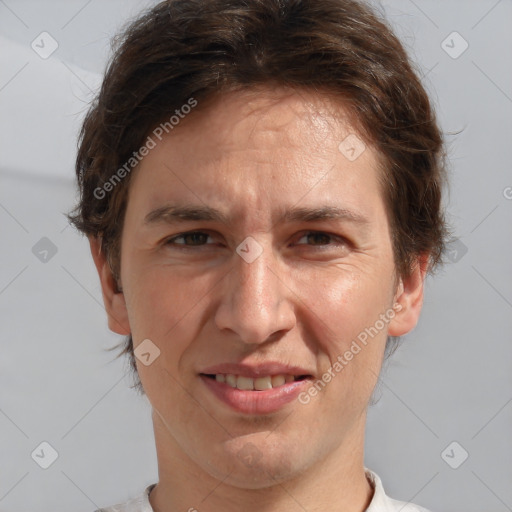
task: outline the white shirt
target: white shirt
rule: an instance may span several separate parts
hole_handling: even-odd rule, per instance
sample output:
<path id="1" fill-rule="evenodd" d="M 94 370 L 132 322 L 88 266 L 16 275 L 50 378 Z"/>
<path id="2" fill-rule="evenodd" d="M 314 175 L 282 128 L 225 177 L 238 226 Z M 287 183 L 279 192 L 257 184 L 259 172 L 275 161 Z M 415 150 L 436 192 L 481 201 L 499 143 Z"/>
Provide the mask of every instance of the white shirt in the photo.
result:
<path id="1" fill-rule="evenodd" d="M 381 480 L 378 475 L 365 467 L 367 477 L 374 489 L 374 494 L 371 503 L 365 512 L 429 512 L 428 510 L 417 505 L 392 499 L 385 494 Z M 156 484 L 151 484 L 146 488 L 142 494 L 125 502 L 109 507 L 97 510 L 94 512 L 154 512 L 149 500 L 149 494 Z"/>

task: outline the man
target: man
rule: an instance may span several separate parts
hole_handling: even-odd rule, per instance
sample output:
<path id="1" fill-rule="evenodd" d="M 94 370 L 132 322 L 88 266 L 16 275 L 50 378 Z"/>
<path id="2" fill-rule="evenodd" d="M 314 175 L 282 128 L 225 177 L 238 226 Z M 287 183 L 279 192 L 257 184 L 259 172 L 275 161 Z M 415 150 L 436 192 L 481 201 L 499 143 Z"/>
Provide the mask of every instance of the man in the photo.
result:
<path id="1" fill-rule="evenodd" d="M 89 237 L 111 330 L 128 337 L 123 352 L 130 355 L 140 390 L 151 402 L 160 480 L 129 502 L 101 510 L 173 512 L 178 510 L 219 511 L 420 511 L 426 509 L 387 498 L 378 476 L 363 465 L 365 415 L 384 357 L 398 337 L 413 329 L 421 311 L 425 276 L 440 262 L 446 236 L 440 196 L 444 178 L 441 137 L 428 98 L 396 37 L 363 3 L 343 0 L 174 1 L 160 3 L 126 29 L 106 74 L 101 90 L 83 125 L 77 162 L 81 200 L 71 220 Z"/>

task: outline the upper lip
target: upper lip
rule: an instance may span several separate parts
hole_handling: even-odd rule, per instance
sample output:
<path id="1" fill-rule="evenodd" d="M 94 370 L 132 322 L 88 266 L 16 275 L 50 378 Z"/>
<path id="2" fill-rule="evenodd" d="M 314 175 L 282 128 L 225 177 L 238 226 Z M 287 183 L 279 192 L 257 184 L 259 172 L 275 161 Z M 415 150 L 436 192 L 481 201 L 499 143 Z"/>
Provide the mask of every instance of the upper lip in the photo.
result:
<path id="1" fill-rule="evenodd" d="M 260 364 L 246 364 L 224 363 L 205 368 L 199 373 L 208 375 L 223 374 L 230 374 L 252 378 L 256 378 L 264 376 L 283 375 L 289 375 L 298 376 L 311 375 L 311 372 L 304 368 L 296 366 L 292 366 L 276 362 L 268 362 Z"/>

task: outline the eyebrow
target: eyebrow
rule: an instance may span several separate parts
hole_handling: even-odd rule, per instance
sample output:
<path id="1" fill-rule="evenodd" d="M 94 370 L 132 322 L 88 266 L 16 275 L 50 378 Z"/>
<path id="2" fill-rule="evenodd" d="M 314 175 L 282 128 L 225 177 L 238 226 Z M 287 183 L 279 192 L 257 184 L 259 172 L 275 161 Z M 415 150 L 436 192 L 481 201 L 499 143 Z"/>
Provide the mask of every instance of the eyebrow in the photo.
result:
<path id="1" fill-rule="evenodd" d="M 153 210 L 144 217 L 144 224 L 148 225 L 160 223 L 170 223 L 192 221 L 215 221 L 226 224 L 229 224 L 229 218 L 223 213 L 217 209 L 206 206 L 184 205 L 179 206 L 175 205 L 164 205 Z M 312 222 L 330 220 L 334 220 L 349 221 L 358 224 L 370 224 L 369 219 L 357 212 L 343 208 L 332 206 L 321 206 L 316 208 L 298 207 L 293 207 L 285 211 L 278 219 L 277 223 L 292 222 Z"/>

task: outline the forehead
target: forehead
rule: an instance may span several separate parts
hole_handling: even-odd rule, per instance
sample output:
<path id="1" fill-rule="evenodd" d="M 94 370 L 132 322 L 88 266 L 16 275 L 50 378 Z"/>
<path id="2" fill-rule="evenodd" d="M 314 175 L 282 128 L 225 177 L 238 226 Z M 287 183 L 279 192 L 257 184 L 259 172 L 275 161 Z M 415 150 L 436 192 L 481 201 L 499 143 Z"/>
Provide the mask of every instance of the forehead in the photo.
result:
<path id="1" fill-rule="evenodd" d="M 340 101 L 329 95 L 305 89 L 293 89 L 285 87 L 272 88 L 261 86 L 256 88 L 227 92 L 213 97 L 198 105 L 195 111 L 181 121 L 180 128 L 173 133 L 176 143 L 192 136 L 198 147 L 208 147 L 212 156 L 218 153 L 219 144 L 247 149 L 273 150 L 284 145 L 288 148 L 302 149 L 306 142 L 309 149 L 327 149 L 325 143 L 329 140 L 342 139 L 350 133 L 357 132 L 354 119 Z"/>
<path id="2" fill-rule="evenodd" d="M 326 96 L 306 90 L 257 88 L 248 90 L 225 93 L 198 104 L 196 110 L 183 118 L 175 129 L 164 136 L 141 162 L 132 178 L 130 195 L 145 198 L 137 205 L 146 210 L 157 208 L 171 200 L 184 199 L 219 209 L 230 204 L 233 214 L 251 209 L 254 214 L 282 209 L 300 201 L 304 206 L 316 207 L 320 201 L 345 208 L 361 207 L 371 214 L 375 207 L 375 194 L 380 195 L 376 151 L 361 138 L 340 102 Z M 347 153 L 347 144 L 362 154 L 353 159 L 354 153 Z"/>

